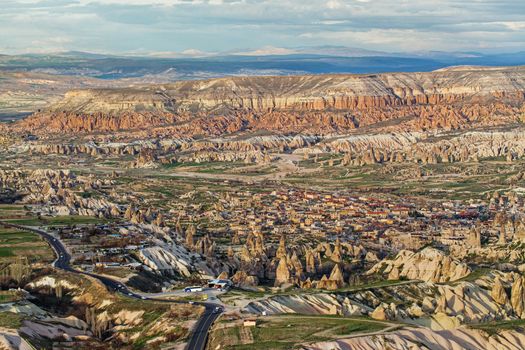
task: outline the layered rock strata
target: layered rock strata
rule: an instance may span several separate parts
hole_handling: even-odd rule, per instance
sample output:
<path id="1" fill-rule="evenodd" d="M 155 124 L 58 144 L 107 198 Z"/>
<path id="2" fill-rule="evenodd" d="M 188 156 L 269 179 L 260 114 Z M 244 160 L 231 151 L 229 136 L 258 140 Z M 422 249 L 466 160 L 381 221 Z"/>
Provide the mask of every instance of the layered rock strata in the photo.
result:
<path id="1" fill-rule="evenodd" d="M 63 100 L 23 121 L 17 127 L 38 133 L 59 132 L 80 132 L 142 130 L 147 126 L 149 135 L 161 136 L 172 135 L 219 135 L 249 130 L 269 130 L 281 132 L 342 133 L 372 125 L 387 129 L 406 130 L 455 129 L 483 125 L 499 125 L 519 120 L 524 113 L 523 104 L 525 97 L 525 69 L 521 67 L 504 68 L 475 68 L 451 69 L 425 73 L 396 73 L 372 75 L 335 75 L 268 77 L 234 77 L 200 81 L 187 81 L 170 84 L 118 89 L 94 89 L 70 91 Z"/>

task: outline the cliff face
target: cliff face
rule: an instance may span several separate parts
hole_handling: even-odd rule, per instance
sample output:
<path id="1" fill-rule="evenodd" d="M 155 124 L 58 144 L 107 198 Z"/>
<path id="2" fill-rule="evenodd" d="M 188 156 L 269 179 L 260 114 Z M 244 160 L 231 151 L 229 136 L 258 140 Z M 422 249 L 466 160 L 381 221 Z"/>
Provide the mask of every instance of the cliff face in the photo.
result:
<path id="1" fill-rule="evenodd" d="M 161 112 L 155 114 L 150 112 L 144 113 L 123 113 L 116 116 L 109 116 L 100 112 L 92 114 L 72 113 L 65 111 L 57 113 L 41 112 L 33 114 L 32 116 L 22 121 L 19 125 L 28 130 L 39 130 L 43 128 L 51 132 L 62 132 L 60 131 L 73 132 L 113 131 L 122 130 L 132 130 L 141 128 L 145 126 L 152 127 L 169 124 L 174 122 L 178 119 L 175 115 Z"/>
<path id="2" fill-rule="evenodd" d="M 67 94 L 63 101 L 52 107 L 52 111 L 68 110 L 72 112 L 118 114 L 123 112 L 166 111 L 180 113 L 184 111 L 198 111 L 211 112 L 225 107 L 256 110 L 281 109 L 315 110 L 336 109 L 362 109 L 401 105 L 455 103 L 477 95 L 517 95 L 522 98 L 525 91 L 525 68 L 516 68 L 484 69 L 477 68 L 458 70 L 452 69 L 426 73 L 401 73 L 370 75 L 330 75 L 308 76 L 258 77 L 239 77 L 197 81 L 187 81 L 171 84 L 124 89 L 97 89 L 73 91 Z"/>
<path id="3" fill-rule="evenodd" d="M 113 131 L 125 129 L 137 129 L 174 123 L 178 126 L 171 131 L 175 134 L 189 132 L 183 125 L 187 121 L 197 122 L 197 133 L 208 134 L 219 134 L 247 129 L 269 129 L 277 131 L 303 131 L 327 133 L 340 132 L 395 119 L 395 124 L 410 130 L 436 128 L 455 129 L 474 123 L 484 125 L 498 123 L 501 117 L 516 116 L 523 112 L 523 103 L 525 99 L 525 67 L 512 67 L 508 68 L 473 68 L 451 69 L 425 73 L 400 73 L 369 75 L 335 75 L 268 77 L 238 77 L 119 89 L 95 89 L 70 91 L 64 99 L 44 112 L 36 114 L 22 123 L 24 127 L 35 130 L 45 127 L 50 131 Z"/>

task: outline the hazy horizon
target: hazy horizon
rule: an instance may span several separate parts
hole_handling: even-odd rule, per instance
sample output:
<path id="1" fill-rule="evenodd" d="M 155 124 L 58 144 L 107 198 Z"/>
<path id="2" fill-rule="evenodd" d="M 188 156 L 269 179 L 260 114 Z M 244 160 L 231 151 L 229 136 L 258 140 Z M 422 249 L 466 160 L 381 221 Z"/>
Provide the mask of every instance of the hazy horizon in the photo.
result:
<path id="1" fill-rule="evenodd" d="M 234 56 L 245 57 L 270 56 L 284 56 L 301 55 L 324 56 L 353 57 L 369 57 L 380 56 L 403 57 L 423 57 L 427 58 L 445 56 L 464 58 L 469 58 L 479 56 L 504 55 L 509 54 L 509 55 L 518 54 L 525 52 L 525 48 L 510 50 L 469 50 L 465 51 L 455 50 L 451 51 L 443 50 L 388 51 L 373 50 L 369 50 L 357 47 L 351 47 L 331 45 L 325 46 L 285 47 L 278 47 L 268 46 L 257 48 L 241 48 L 234 50 L 208 52 L 204 51 L 184 50 L 179 52 L 175 51 L 167 51 L 117 52 L 90 50 L 60 50 L 38 51 L 14 52 L 0 51 L 0 55 L 11 56 L 40 55 L 61 56 L 87 56 L 91 55 L 96 56 L 140 58 L 167 58 L 171 59 L 184 58 L 204 58 Z"/>

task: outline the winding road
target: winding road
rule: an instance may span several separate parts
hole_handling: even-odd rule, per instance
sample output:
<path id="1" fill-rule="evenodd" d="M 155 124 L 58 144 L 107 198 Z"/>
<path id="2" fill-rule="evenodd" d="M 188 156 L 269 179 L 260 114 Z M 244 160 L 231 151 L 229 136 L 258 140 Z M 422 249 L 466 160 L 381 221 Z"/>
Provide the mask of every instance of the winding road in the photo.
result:
<path id="1" fill-rule="evenodd" d="M 165 299 L 150 298 L 134 292 L 120 282 L 107 277 L 81 271 L 75 269 L 70 266 L 70 256 L 62 242 L 45 231 L 37 228 L 19 225 L 3 221 L 0 221 L 0 225 L 26 231 L 31 231 L 41 236 L 53 249 L 57 257 L 52 265 L 56 268 L 73 273 L 86 275 L 97 279 L 107 287 L 110 291 L 119 292 L 127 297 L 144 300 L 152 300 L 160 302 L 186 304 L 188 302 L 177 301 Z M 206 309 L 198 321 L 194 329 L 185 350 L 204 350 L 206 345 L 210 328 L 224 310 L 221 305 L 207 302 L 196 302 L 193 304 L 202 306 Z"/>

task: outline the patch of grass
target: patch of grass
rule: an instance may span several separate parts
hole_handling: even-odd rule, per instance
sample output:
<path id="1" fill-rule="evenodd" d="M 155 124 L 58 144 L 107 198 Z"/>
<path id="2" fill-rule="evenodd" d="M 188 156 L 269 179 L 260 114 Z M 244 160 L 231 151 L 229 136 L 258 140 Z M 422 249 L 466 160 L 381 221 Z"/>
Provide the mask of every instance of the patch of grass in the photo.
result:
<path id="1" fill-rule="evenodd" d="M 376 323 L 363 321 L 359 323 L 355 322 L 344 325 L 334 330 L 334 334 L 344 336 L 342 335 L 347 335 L 353 333 L 360 332 L 358 333 L 367 332 L 373 332 L 378 331 L 384 328 L 384 326 L 380 324 Z"/>
<path id="2" fill-rule="evenodd" d="M 23 319 L 23 318 L 24 317 L 19 314 L 14 313 L 10 312 L 0 312 L 0 327 L 3 327 L 13 329 L 17 329 L 21 327 Z"/>
<path id="3" fill-rule="evenodd" d="M 377 281 L 353 286 L 346 287 L 338 290 L 336 290 L 340 292 L 343 291 L 351 291 L 364 290 L 378 288 L 388 287 L 398 285 L 417 283 L 421 282 L 416 280 L 411 281 L 401 280 L 379 280 L 381 281 Z"/>
<path id="4" fill-rule="evenodd" d="M 121 278 L 126 278 L 130 275 L 134 273 L 135 272 L 131 270 L 126 268 L 105 268 L 103 272 L 104 274 Z"/>
<path id="5" fill-rule="evenodd" d="M 39 218 L 34 217 L 36 218 L 26 218 L 12 219 L 8 219 L 4 220 L 4 221 L 20 225 L 29 226 L 39 226 L 43 223 L 37 219 Z"/>
<path id="6" fill-rule="evenodd" d="M 10 206 L 4 205 L 0 205 L 0 218 L 11 218 L 22 217 L 26 216 L 27 212 L 23 206 L 19 206 L 9 205 Z"/>
<path id="7" fill-rule="evenodd" d="M 202 167 L 211 166 L 219 164 L 222 164 L 219 162 L 176 162 L 178 163 L 164 164 L 161 166 L 166 169 L 170 169 L 184 167 Z"/>
<path id="8" fill-rule="evenodd" d="M 0 211 L 23 211 L 25 210 L 23 205 L 0 205 Z"/>
<path id="9" fill-rule="evenodd" d="M 14 257 L 15 255 L 13 249 L 14 248 L 8 247 L 0 247 L 0 257 Z"/>
<path id="10" fill-rule="evenodd" d="M 268 293 L 264 291 L 247 290 L 243 289 L 234 288 L 227 294 L 238 294 L 248 298 L 259 298 L 263 297 Z"/>
<path id="11" fill-rule="evenodd" d="M 261 343 L 255 342 L 257 343 L 242 345 L 244 344 L 229 347 L 225 347 L 225 349 L 246 350 L 286 350 L 293 349 L 295 344 L 294 342 L 269 341 Z"/>
<path id="12" fill-rule="evenodd" d="M 0 227 L 0 245 L 15 244 L 28 243 L 39 242 L 40 238 L 36 235 L 30 232 L 25 232 L 6 230 L 2 230 Z"/>
<path id="13" fill-rule="evenodd" d="M 485 324 L 472 325 L 469 327 L 476 329 L 482 330 L 486 332 L 491 336 L 495 335 L 502 331 L 507 330 L 518 330 L 523 331 L 525 328 L 525 320 L 518 320 L 502 321 L 483 323 Z"/>
<path id="14" fill-rule="evenodd" d="M 195 301 L 200 302 L 205 301 L 208 299 L 208 295 L 205 293 L 191 293 L 191 295 L 174 298 L 172 299 L 174 300 L 181 301 L 185 302 L 184 301 L 188 302 L 191 301 Z"/>
<path id="15" fill-rule="evenodd" d="M 473 282 L 478 279 L 486 275 L 492 271 L 490 268 L 477 268 L 468 275 L 454 282 L 459 282 L 464 281 Z"/>
<path id="16" fill-rule="evenodd" d="M 52 250 L 48 245 L 41 237 L 34 233 L 25 231 L 14 231 L 10 228 L 0 228 L 0 260 L 7 263 L 12 262 L 14 257 L 27 257 L 31 263 L 36 262 L 49 262 L 53 260 L 54 255 Z"/>
<path id="17" fill-rule="evenodd" d="M 214 330 L 211 337 L 211 345 L 218 343 L 222 341 L 224 345 L 223 349 L 247 350 L 250 349 L 273 349 L 277 350 L 294 349 L 300 344 L 307 342 L 323 341 L 359 332 L 365 333 L 378 331 L 386 327 L 384 323 L 362 319 L 352 319 L 335 316 L 313 316 L 297 315 L 274 316 L 258 320 L 257 327 L 244 328 L 240 326 L 221 328 Z M 241 334 L 250 334 L 253 339 L 253 343 L 244 343 L 247 337 Z"/>
<path id="18" fill-rule="evenodd" d="M 64 225 L 89 224 L 104 223 L 109 221 L 106 219 L 102 219 L 94 217 L 84 216 L 78 216 L 72 215 L 70 216 L 42 217 L 40 218 L 37 217 L 20 219 L 9 219 L 5 221 L 21 225 L 30 226 L 43 226 Z"/>
<path id="19" fill-rule="evenodd" d="M 133 345 L 133 349 L 137 350 L 139 349 L 143 349 L 147 344 L 147 342 L 153 339 L 159 335 L 157 334 L 153 334 L 155 335 L 150 335 L 141 337 L 137 339 Z"/>
<path id="20" fill-rule="evenodd" d="M 12 291 L 0 291 L 0 303 L 8 303 L 16 301 L 21 299 L 21 295 L 16 292 Z"/>

